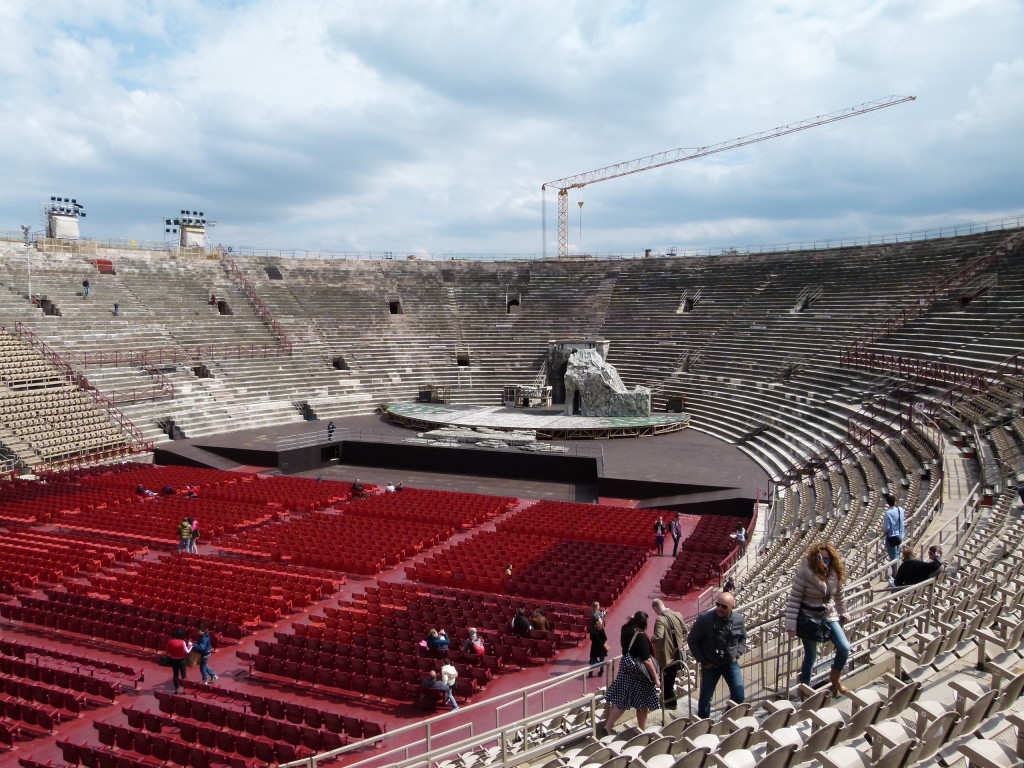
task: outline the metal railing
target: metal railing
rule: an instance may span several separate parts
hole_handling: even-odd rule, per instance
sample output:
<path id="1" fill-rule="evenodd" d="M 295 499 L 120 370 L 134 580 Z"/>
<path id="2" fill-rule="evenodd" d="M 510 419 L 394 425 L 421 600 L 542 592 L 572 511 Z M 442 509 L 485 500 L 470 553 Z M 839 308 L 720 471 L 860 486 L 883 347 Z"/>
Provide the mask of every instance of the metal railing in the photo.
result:
<path id="1" fill-rule="evenodd" d="M 573 256 L 569 258 L 633 259 L 654 258 L 737 256 L 828 250 L 915 242 L 989 232 L 1024 228 L 1024 214 L 977 222 L 970 222 L 918 230 L 862 236 L 849 236 L 761 245 L 682 249 L 672 248 L 648 255 L 647 251 L 617 252 Z M 415 260 L 531 261 L 545 258 L 541 253 L 422 252 L 404 253 L 393 251 L 347 251 L 263 248 L 248 246 L 219 246 L 209 252 L 220 251 L 237 256 L 326 260 Z M 178 247 L 176 242 L 111 239 L 93 239 L 97 247 L 174 253 Z M 24 233 L 13 230 L 0 230 L 0 240 L 24 243 Z"/>
<path id="2" fill-rule="evenodd" d="M 227 271 L 241 287 L 243 292 L 250 300 L 260 316 L 277 336 L 278 343 L 284 353 L 288 355 L 292 355 L 293 345 L 289 336 L 274 314 L 259 295 L 256 289 L 244 274 L 235 261 L 226 252 L 221 251 L 221 261 Z"/>
<path id="3" fill-rule="evenodd" d="M 288 353 L 278 344 L 214 344 L 183 347 L 125 350 L 99 350 L 68 354 L 67 359 L 82 367 L 132 367 L 149 368 L 158 367 L 162 365 L 233 359 L 263 358 L 277 356 Z"/>

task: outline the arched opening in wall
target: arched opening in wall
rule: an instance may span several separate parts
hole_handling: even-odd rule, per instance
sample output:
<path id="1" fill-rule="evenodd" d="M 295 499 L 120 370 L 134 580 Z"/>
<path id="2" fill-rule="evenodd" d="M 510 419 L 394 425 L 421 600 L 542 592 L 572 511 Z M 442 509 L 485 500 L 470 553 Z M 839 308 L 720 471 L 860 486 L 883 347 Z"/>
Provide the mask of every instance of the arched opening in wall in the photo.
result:
<path id="1" fill-rule="evenodd" d="M 204 364 L 200 364 L 193 367 L 192 370 L 194 375 L 198 378 L 214 378 L 213 374 L 208 367 Z"/>
<path id="2" fill-rule="evenodd" d="M 556 375 L 549 377 L 548 385 L 552 387 L 552 404 L 564 404 L 566 399 L 565 383 L 564 382 L 568 364 L 566 360 L 559 368 Z"/>
<path id="3" fill-rule="evenodd" d="M 283 280 L 283 276 L 278 267 L 273 265 L 265 266 L 265 271 L 267 275 L 270 280 Z"/>
<path id="4" fill-rule="evenodd" d="M 233 311 L 227 301 L 223 299 L 218 299 L 216 304 L 218 311 L 220 315 L 233 315 Z"/>
<path id="5" fill-rule="evenodd" d="M 39 298 L 37 300 L 40 307 L 43 311 L 43 314 L 47 316 L 55 316 L 59 317 L 63 315 L 60 310 L 54 302 L 47 298 Z"/>
<path id="6" fill-rule="evenodd" d="M 506 308 L 507 314 L 511 315 L 518 314 L 520 309 L 520 301 L 517 299 L 513 299 L 509 301 L 508 300 Z"/>
<path id="7" fill-rule="evenodd" d="M 572 415 L 576 415 L 580 413 L 581 409 L 581 391 L 577 389 L 574 393 L 573 398 Z"/>
<path id="8" fill-rule="evenodd" d="M 456 354 L 456 361 L 458 367 L 469 367 L 471 364 L 470 355 L 468 351 L 458 351 Z"/>
<path id="9" fill-rule="evenodd" d="M 331 360 L 331 364 L 334 369 L 342 371 L 349 371 L 350 369 L 346 361 L 343 356 L 339 355 L 334 355 Z"/>
<path id="10" fill-rule="evenodd" d="M 401 302 L 402 301 L 394 300 L 388 302 L 389 306 L 389 311 L 391 315 L 399 315 L 404 314 L 403 309 Z"/>

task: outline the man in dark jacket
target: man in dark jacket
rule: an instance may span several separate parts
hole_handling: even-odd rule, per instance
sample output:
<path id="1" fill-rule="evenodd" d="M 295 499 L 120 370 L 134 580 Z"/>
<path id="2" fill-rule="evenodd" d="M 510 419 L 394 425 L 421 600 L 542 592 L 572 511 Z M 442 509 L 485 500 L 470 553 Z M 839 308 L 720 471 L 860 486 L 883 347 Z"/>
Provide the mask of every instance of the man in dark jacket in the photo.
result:
<path id="1" fill-rule="evenodd" d="M 915 546 L 907 545 L 902 548 L 902 561 L 898 569 L 895 579 L 895 586 L 899 588 L 920 583 L 934 576 L 941 570 L 943 563 L 941 559 L 942 548 L 936 545 L 929 548 L 928 552 L 929 558 L 928 562 L 916 558 L 917 552 Z"/>
<path id="2" fill-rule="evenodd" d="M 658 616 L 651 639 L 659 666 L 662 672 L 662 685 L 664 693 L 664 706 L 668 709 L 677 709 L 675 689 L 676 676 L 682 662 L 684 646 L 688 633 L 687 627 L 682 615 L 667 608 L 661 599 L 655 599 L 652 603 L 653 612 Z"/>
<path id="3" fill-rule="evenodd" d="M 731 699 L 737 703 L 743 703 L 745 699 L 742 677 L 737 660 L 747 650 L 745 622 L 742 614 L 735 611 L 735 597 L 727 591 L 717 596 L 715 608 L 705 612 L 697 618 L 687 637 L 687 642 L 692 654 L 701 665 L 701 682 L 698 705 L 698 717 L 710 718 L 712 699 L 719 680 L 724 677 L 728 686 Z"/>

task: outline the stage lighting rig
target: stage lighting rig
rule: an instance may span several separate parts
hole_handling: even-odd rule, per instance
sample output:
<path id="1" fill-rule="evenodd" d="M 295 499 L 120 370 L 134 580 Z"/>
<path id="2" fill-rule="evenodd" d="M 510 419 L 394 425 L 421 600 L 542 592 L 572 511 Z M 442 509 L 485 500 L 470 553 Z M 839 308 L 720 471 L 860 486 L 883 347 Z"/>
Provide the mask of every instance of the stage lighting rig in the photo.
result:
<path id="1" fill-rule="evenodd" d="M 204 211 L 181 210 L 176 218 L 164 218 L 165 234 L 178 234 L 179 246 L 184 247 L 206 247 L 206 229 L 216 225 L 217 222 L 206 218 Z"/>
<path id="2" fill-rule="evenodd" d="M 78 219 L 86 217 L 84 206 L 74 198 L 51 196 L 49 202 L 43 204 L 43 211 L 46 222 L 46 230 L 48 238 L 76 239 L 80 237 Z"/>

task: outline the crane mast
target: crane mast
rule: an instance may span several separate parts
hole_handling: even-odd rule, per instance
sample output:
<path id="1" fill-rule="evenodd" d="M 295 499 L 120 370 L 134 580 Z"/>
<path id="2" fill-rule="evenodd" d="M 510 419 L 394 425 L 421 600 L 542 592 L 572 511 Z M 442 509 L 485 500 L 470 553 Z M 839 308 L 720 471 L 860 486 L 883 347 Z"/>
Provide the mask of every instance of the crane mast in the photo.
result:
<path id="1" fill-rule="evenodd" d="M 915 96 L 891 96 L 886 98 L 868 102 L 827 114 L 814 117 L 716 144 L 694 148 L 679 148 L 661 152 L 548 182 L 542 185 L 542 201 L 547 187 L 558 189 L 558 257 L 568 256 L 569 190 L 580 189 L 587 185 L 711 155 L 865 114 L 914 100 Z M 543 248 L 546 257 L 546 201 L 542 212 Z"/>

